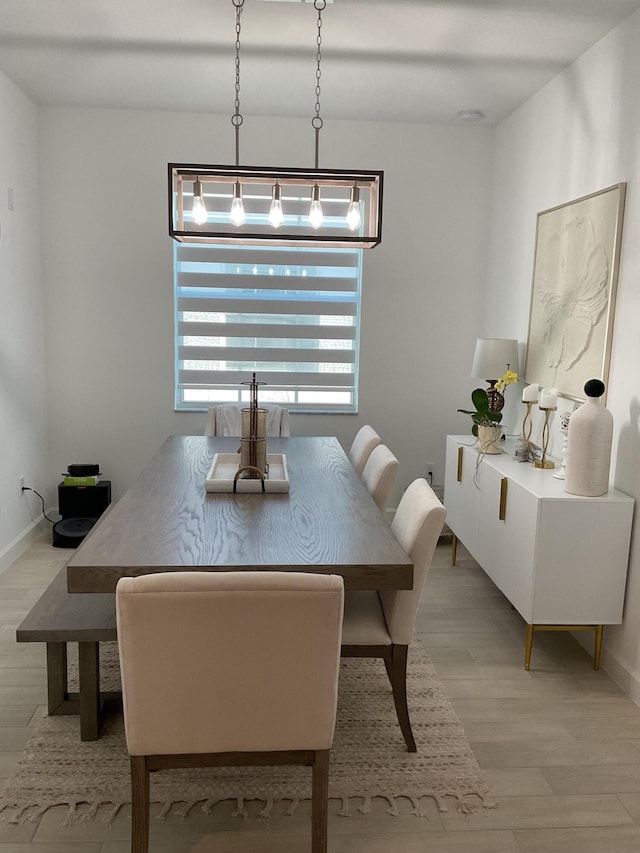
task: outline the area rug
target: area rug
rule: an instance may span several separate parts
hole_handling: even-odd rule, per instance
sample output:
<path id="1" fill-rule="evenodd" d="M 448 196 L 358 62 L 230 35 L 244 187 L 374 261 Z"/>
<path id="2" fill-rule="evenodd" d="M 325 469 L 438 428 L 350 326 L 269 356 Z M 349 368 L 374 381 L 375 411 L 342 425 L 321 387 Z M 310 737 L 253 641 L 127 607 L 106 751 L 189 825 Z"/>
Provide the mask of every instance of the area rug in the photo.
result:
<path id="1" fill-rule="evenodd" d="M 409 709 L 418 752 L 408 754 L 398 725 L 390 687 L 382 661 L 369 659 L 346 659 L 341 662 L 337 725 L 330 763 L 330 795 L 339 814 L 348 816 L 354 808 L 366 814 L 374 797 L 386 798 L 389 814 L 399 814 L 400 799 L 407 798 L 412 813 L 422 817 L 425 797 L 434 799 L 440 811 L 448 811 L 447 802 L 466 815 L 494 805 L 489 799 L 486 781 L 435 670 L 420 643 L 410 648 L 408 670 Z M 101 805 L 110 805 L 104 821 L 111 822 L 123 804 L 130 802 L 130 778 L 122 715 L 114 715 L 106 719 L 100 739 L 90 742 L 80 742 L 78 716 L 45 716 L 27 744 L 18 765 L 0 797 L 3 820 L 12 824 L 36 819 L 51 806 L 65 804 L 70 808 L 65 822 L 92 820 Z M 245 801 L 260 800 L 264 817 L 268 816 L 275 802 L 288 801 L 288 813 L 292 813 L 300 799 L 311 799 L 311 769 L 289 766 L 256 768 L 247 767 L 161 771 L 151 775 L 151 802 L 164 804 L 158 818 L 173 814 L 185 818 L 197 804 L 207 813 L 219 801 L 234 800 L 236 814 L 246 814 Z M 101 647 L 101 686 L 105 691 L 119 688 L 116 644 L 103 643 Z"/>

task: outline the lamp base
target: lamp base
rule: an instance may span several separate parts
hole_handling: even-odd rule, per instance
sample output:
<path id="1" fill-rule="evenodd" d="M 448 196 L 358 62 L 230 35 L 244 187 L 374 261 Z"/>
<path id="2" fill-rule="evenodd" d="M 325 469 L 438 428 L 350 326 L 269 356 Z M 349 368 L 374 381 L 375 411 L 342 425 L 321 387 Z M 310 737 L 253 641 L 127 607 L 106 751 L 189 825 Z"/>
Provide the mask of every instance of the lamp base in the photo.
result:
<path id="1" fill-rule="evenodd" d="M 533 462 L 533 468 L 543 469 L 547 470 L 555 468 L 555 462 L 546 460 L 545 461 L 537 460 Z"/>

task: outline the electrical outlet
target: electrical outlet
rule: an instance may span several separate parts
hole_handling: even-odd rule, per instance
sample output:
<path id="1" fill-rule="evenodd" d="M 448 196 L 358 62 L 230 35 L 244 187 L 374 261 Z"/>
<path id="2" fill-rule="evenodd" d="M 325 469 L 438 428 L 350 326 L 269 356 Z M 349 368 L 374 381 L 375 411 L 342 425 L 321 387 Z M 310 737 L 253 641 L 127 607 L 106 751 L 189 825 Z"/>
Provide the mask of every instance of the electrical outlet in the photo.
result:
<path id="1" fill-rule="evenodd" d="M 25 493 L 23 491 L 25 484 L 25 479 L 24 475 L 19 477 L 19 481 L 20 493 L 21 494 Z"/>
<path id="2" fill-rule="evenodd" d="M 431 463 L 426 463 L 425 468 L 425 477 L 428 483 L 432 486 L 435 482 L 435 464 Z"/>

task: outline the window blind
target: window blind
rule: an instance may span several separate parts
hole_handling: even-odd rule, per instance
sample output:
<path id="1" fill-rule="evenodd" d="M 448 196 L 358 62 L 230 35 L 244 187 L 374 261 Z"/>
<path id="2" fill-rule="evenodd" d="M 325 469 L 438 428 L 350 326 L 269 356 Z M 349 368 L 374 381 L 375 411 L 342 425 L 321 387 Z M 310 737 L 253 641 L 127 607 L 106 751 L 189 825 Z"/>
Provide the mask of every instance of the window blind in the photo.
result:
<path id="1" fill-rule="evenodd" d="M 267 247 L 175 243 L 176 341 L 176 408 L 199 409 L 222 402 L 243 402 L 249 397 L 240 383 L 250 380 L 253 371 L 266 386 L 260 389 L 260 401 L 280 403 L 291 410 L 356 412 L 362 249 Z"/>

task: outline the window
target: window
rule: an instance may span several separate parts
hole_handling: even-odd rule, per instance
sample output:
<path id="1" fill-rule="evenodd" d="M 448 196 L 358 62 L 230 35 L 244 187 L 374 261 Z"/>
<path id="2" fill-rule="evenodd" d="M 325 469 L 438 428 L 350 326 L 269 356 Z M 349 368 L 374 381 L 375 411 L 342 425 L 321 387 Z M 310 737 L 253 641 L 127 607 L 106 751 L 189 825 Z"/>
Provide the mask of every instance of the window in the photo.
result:
<path id="1" fill-rule="evenodd" d="M 176 408 L 180 410 L 202 409 L 223 402 L 243 402 L 249 398 L 240 383 L 251 379 L 252 371 L 268 385 L 260 390 L 260 401 L 279 403 L 293 411 L 356 412 L 357 392 L 362 249 L 267 247 L 176 243 L 174 247 L 176 339 Z"/>

